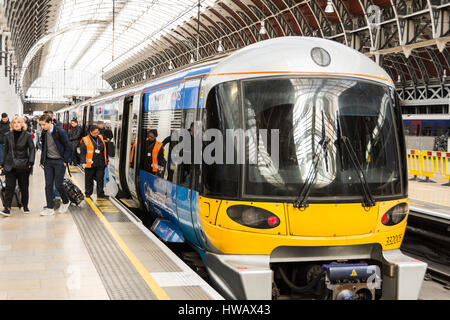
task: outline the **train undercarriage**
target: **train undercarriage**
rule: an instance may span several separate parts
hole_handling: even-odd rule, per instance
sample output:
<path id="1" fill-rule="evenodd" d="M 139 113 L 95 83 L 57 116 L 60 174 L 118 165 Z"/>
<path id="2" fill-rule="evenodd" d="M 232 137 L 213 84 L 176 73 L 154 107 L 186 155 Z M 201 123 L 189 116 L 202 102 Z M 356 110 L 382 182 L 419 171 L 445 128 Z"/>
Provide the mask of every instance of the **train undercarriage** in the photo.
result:
<path id="1" fill-rule="evenodd" d="M 208 272 L 217 289 L 228 299 L 264 300 L 279 299 L 360 300 L 378 300 L 417 299 L 427 266 L 426 264 L 402 254 L 400 250 L 381 250 L 381 246 L 373 244 L 342 247 L 288 247 L 278 248 L 270 255 L 222 255 L 210 253 L 206 253 L 206 259 Z"/>

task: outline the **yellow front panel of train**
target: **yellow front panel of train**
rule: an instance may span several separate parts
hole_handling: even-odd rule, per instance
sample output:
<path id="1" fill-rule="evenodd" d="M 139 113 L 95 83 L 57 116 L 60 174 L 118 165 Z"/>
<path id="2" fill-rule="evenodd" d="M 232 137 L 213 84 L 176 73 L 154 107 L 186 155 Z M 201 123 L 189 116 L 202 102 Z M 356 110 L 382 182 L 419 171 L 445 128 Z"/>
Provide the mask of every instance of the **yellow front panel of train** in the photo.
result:
<path id="1" fill-rule="evenodd" d="M 289 228 L 291 236 L 322 237 L 333 237 L 359 235 L 372 233 L 376 227 L 379 209 L 378 205 L 368 208 L 362 207 L 361 203 L 351 203 L 347 204 L 314 204 L 305 209 L 300 209 L 294 208 L 292 204 L 286 204 L 289 222 Z"/>

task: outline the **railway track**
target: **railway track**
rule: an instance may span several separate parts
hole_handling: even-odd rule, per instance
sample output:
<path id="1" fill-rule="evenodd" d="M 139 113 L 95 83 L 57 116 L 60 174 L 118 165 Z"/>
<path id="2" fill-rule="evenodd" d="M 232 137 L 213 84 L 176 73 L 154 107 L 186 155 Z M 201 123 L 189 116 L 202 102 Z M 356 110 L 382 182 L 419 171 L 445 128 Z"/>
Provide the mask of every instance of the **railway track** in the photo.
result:
<path id="1" fill-rule="evenodd" d="M 408 224 L 401 249 L 406 254 L 423 261 L 428 264 L 428 268 L 424 280 L 436 282 L 443 286 L 446 290 L 450 290 L 450 253 L 448 249 L 450 246 L 450 220 L 446 219 L 439 215 L 435 215 L 428 213 L 412 210 L 408 219 Z"/>

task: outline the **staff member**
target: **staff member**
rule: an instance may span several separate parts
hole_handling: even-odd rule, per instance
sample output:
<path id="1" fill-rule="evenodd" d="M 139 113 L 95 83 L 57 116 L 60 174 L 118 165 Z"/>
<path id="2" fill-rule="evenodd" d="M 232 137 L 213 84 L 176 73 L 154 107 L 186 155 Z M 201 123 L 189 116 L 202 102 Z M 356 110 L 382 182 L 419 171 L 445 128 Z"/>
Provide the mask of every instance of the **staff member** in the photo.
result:
<path id="1" fill-rule="evenodd" d="M 6 177 L 6 186 L 4 204 L 5 209 L 0 214 L 6 216 L 10 216 L 11 205 L 16 186 L 16 181 L 18 182 L 21 194 L 21 200 L 23 207 L 24 213 L 29 213 L 28 205 L 29 197 L 29 178 L 35 159 L 35 150 L 33 140 L 30 133 L 27 130 L 27 126 L 22 118 L 18 116 L 15 116 L 10 125 L 11 129 L 10 133 L 6 134 L 4 139 L 5 139 L 4 159 L 0 163 L 0 169 L 4 168 Z"/>
<path id="2" fill-rule="evenodd" d="M 105 169 L 108 163 L 108 157 L 106 151 L 106 146 L 103 137 L 99 134 L 99 130 L 98 126 L 94 125 L 89 129 L 89 135 L 81 139 L 81 144 L 80 149 L 81 153 L 80 158 L 84 169 L 85 167 L 85 195 L 87 199 L 93 194 L 93 182 L 96 181 L 97 185 L 97 197 L 103 198 L 107 197 L 104 193 L 104 181 Z"/>
<path id="3" fill-rule="evenodd" d="M 156 175 L 163 175 L 164 171 L 165 161 L 163 152 L 161 151 L 163 148 L 163 143 L 157 141 L 158 132 L 154 129 L 151 129 L 148 134 L 146 150 L 146 161 L 144 162 L 144 166 L 146 170 Z"/>
<path id="4" fill-rule="evenodd" d="M 59 209 L 59 213 L 63 213 L 67 211 L 70 205 L 70 201 L 66 192 L 63 186 L 63 182 L 66 169 L 67 166 L 70 161 L 72 147 L 65 130 L 58 126 L 54 125 L 52 117 L 48 114 L 44 114 L 38 119 L 43 130 L 41 139 L 42 141 L 41 165 L 44 169 L 45 179 L 45 188 L 47 205 L 43 211 L 40 214 L 44 216 L 55 214 L 54 209 L 54 197 L 55 199 L 54 187 L 58 190 L 63 202 Z"/>

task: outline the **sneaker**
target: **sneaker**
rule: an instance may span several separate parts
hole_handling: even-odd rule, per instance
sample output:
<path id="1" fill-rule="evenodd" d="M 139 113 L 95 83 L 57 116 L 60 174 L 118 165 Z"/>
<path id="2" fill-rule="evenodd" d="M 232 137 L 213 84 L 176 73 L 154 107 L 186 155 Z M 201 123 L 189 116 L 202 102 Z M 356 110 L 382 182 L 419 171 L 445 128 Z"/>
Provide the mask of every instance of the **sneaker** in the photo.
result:
<path id="1" fill-rule="evenodd" d="M 54 209 L 46 208 L 39 214 L 42 216 L 47 216 L 54 215 L 55 213 Z"/>
<path id="2" fill-rule="evenodd" d="M 7 217 L 10 216 L 10 210 L 6 209 L 4 209 L 4 210 L 0 212 L 0 214 Z"/>
<path id="3" fill-rule="evenodd" d="M 109 197 L 107 195 L 103 194 L 99 195 L 98 194 L 97 198 L 103 198 L 107 199 Z"/>
<path id="4" fill-rule="evenodd" d="M 28 207 L 24 207 L 24 209 L 23 209 L 25 214 L 29 214 L 30 212 L 29 208 Z"/>
<path id="5" fill-rule="evenodd" d="M 59 213 L 66 213 L 70 205 L 70 200 L 69 202 L 65 204 L 63 202 L 59 208 Z"/>

